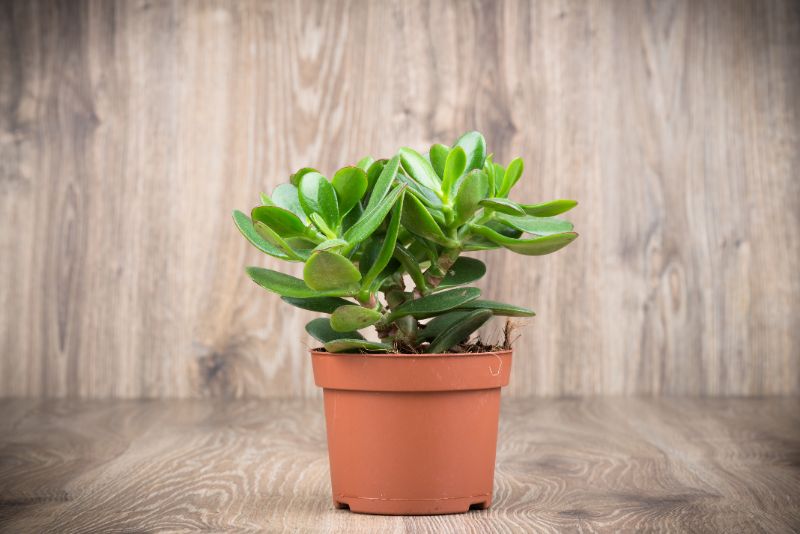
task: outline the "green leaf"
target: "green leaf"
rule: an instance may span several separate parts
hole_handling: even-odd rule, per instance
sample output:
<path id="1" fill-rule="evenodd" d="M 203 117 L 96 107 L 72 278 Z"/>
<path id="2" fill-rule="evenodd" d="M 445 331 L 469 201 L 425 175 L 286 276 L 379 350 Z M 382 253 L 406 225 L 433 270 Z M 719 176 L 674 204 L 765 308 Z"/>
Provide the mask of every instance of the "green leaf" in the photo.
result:
<path id="1" fill-rule="evenodd" d="M 578 203 L 577 201 L 561 199 L 537 204 L 520 205 L 527 215 L 539 217 L 546 217 L 558 215 L 568 211 L 575 207 Z"/>
<path id="2" fill-rule="evenodd" d="M 499 302 L 495 301 L 478 299 L 479 300 L 474 300 L 460 307 L 462 309 L 484 309 L 491 310 L 494 315 L 502 316 L 521 317 L 527 317 L 534 316 L 535 312 L 527 308 Z"/>
<path id="3" fill-rule="evenodd" d="M 385 322 L 389 323 L 399 318 L 410 315 L 418 319 L 434 316 L 446 311 L 457 308 L 473 300 L 477 299 L 480 295 L 480 289 L 472 287 L 458 288 L 432 294 L 421 298 L 408 301 L 400 305 L 385 318 Z"/>
<path id="4" fill-rule="evenodd" d="M 287 261 L 291 261 L 290 257 L 282 250 L 267 241 L 257 233 L 250 218 L 239 210 L 234 210 L 233 215 L 234 221 L 241 234 L 254 246 L 262 252 L 271 256 Z"/>
<path id="5" fill-rule="evenodd" d="M 556 251 L 564 247 L 578 237 L 578 233 L 568 232 L 529 239 L 516 239 L 507 237 L 484 226 L 478 225 L 473 225 L 470 227 L 473 232 L 486 238 L 491 241 L 517 253 L 525 255 L 545 255 Z"/>
<path id="6" fill-rule="evenodd" d="M 308 257 L 307 253 L 303 256 L 292 248 L 283 238 L 268 226 L 260 221 L 255 221 L 254 225 L 253 225 L 256 231 L 260 236 L 273 245 L 281 249 L 287 256 L 290 261 L 305 261 Z"/>
<path id="7" fill-rule="evenodd" d="M 418 334 L 416 340 L 419 342 L 435 338 L 445 330 L 449 328 L 454 324 L 462 320 L 465 316 L 469 314 L 470 310 L 462 310 L 460 311 L 454 311 L 437 316 L 430 320 Z"/>
<path id="8" fill-rule="evenodd" d="M 303 176 L 299 186 L 299 200 L 303 209 L 310 218 L 312 213 L 318 213 L 330 228 L 337 228 L 339 221 L 339 215 L 337 198 L 334 188 L 322 175 L 317 172 L 309 172 Z"/>
<path id="9" fill-rule="evenodd" d="M 473 282 L 483 277 L 486 272 L 486 265 L 478 259 L 466 257 L 459 257 L 448 271 L 438 286 L 437 290 L 463 285 Z"/>
<path id="10" fill-rule="evenodd" d="M 346 351 L 359 350 L 385 352 L 390 352 L 394 349 L 392 346 L 384 343 L 355 339 L 338 339 L 324 344 L 325 349 L 329 352 L 334 353 L 341 353 Z"/>
<path id="11" fill-rule="evenodd" d="M 357 305 L 348 304 L 336 309 L 330 317 L 330 324 L 333 329 L 340 332 L 352 331 L 361 329 L 376 323 L 382 318 L 382 313 L 376 310 L 370 309 Z"/>
<path id="12" fill-rule="evenodd" d="M 274 205 L 274 203 L 266 193 L 262 192 L 259 194 L 260 198 L 261 204 L 266 206 L 270 205 Z"/>
<path id="13" fill-rule="evenodd" d="M 522 174 L 524 166 L 523 160 L 520 158 L 516 158 L 509 163 L 504 175 L 502 184 L 498 193 L 498 197 L 506 197 L 520 178 Z"/>
<path id="14" fill-rule="evenodd" d="M 337 252 L 346 247 L 348 243 L 342 239 L 334 238 L 336 239 L 329 239 L 318 244 L 314 249 L 316 251 L 328 250 L 332 251 Z"/>
<path id="15" fill-rule="evenodd" d="M 439 177 L 444 177 L 445 166 L 447 157 L 451 147 L 441 144 L 435 144 L 430 147 L 429 156 L 432 166 Z"/>
<path id="16" fill-rule="evenodd" d="M 274 188 L 271 199 L 271 203 L 277 206 L 285 209 L 293 213 L 305 223 L 307 223 L 307 216 L 300 203 L 298 193 L 298 188 L 291 184 L 282 184 Z"/>
<path id="17" fill-rule="evenodd" d="M 524 211 L 520 205 L 510 200 L 503 198 L 489 198 L 481 201 L 480 204 L 484 207 L 502 213 L 512 215 L 525 215 Z"/>
<path id="18" fill-rule="evenodd" d="M 459 146 L 465 151 L 467 162 L 465 172 L 483 168 L 486 155 L 486 143 L 484 138 L 478 131 L 472 131 L 463 135 L 456 141 L 455 146 Z"/>
<path id="19" fill-rule="evenodd" d="M 486 321 L 492 317 L 492 313 L 490 310 L 483 309 L 472 311 L 439 334 L 430 344 L 426 352 L 432 354 L 445 352 L 454 346 L 469 338 L 471 334 L 482 326 Z"/>
<path id="20" fill-rule="evenodd" d="M 486 157 L 483 169 L 487 176 L 488 186 L 488 191 L 487 196 L 491 197 L 495 196 L 496 186 L 497 181 L 496 178 L 496 171 L 492 159 L 493 156 L 491 154 Z"/>
<path id="21" fill-rule="evenodd" d="M 381 201 L 363 214 L 361 218 L 350 228 L 346 231 L 343 237 L 351 246 L 355 244 L 359 243 L 368 237 L 378 228 L 403 192 L 406 186 L 402 185 L 393 190 Z"/>
<path id="22" fill-rule="evenodd" d="M 304 281 L 289 275 L 268 269 L 257 267 L 247 267 L 246 271 L 253 281 L 262 287 L 270 291 L 277 293 L 282 296 L 291 297 L 303 298 L 327 296 L 344 296 L 348 293 L 337 290 L 330 290 L 322 291 L 309 288 Z"/>
<path id="23" fill-rule="evenodd" d="M 409 176 L 417 182 L 435 192 L 440 194 L 440 179 L 427 159 L 411 148 L 404 147 L 399 150 L 402 166 Z"/>
<path id="24" fill-rule="evenodd" d="M 281 297 L 282 300 L 296 307 L 307 310 L 324 313 L 332 313 L 339 307 L 352 304 L 352 302 L 346 300 L 338 297 L 315 297 L 307 298 L 285 297 Z"/>
<path id="25" fill-rule="evenodd" d="M 310 218 L 316 227 L 329 239 L 336 239 L 337 233 L 331 228 L 330 228 L 326 222 L 320 214 L 316 213 L 311 213 Z"/>
<path id="26" fill-rule="evenodd" d="M 329 251 L 315 251 L 306 262 L 303 272 L 304 281 L 311 289 L 323 291 L 330 290 L 337 290 L 350 295 L 357 293 L 359 287 L 358 283 L 361 278 L 361 274 L 353 263 L 342 255 Z"/>
<path id="27" fill-rule="evenodd" d="M 337 196 L 339 213 L 340 218 L 344 217 L 362 198 L 367 188 L 367 177 L 365 171 L 357 167 L 345 167 L 336 172 L 332 180 L 332 184 Z"/>
<path id="28" fill-rule="evenodd" d="M 286 238 L 293 237 L 303 237 L 308 235 L 308 228 L 299 217 L 290 211 L 281 207 L 275 206 L 257 206 L 251 212 L 252 221 L 259 221 L 268 226 L 276 233 L 282 237 Z"/>
<path id="29" fill-rule="evenodd" d="M 399 156 L 395 156 L 386 163 L 374 184 L 366 209 L 367 212 L 372 209 L 380 203 L 385 197 L 395 179 L 400 164 L 400 160 Z"/>
<path id="30" fill-rule="evenodd" d="M 305 167 L 300 169 L 290 176 L 290 184 L 298 188 L 303 177 L 307 174 L 314 172 L 318 172 L 315 168 Z"/>
<path id="31" fill-rule="evenodd" d="M 394 253 L 394 258 L 397 259 L 412 279 L 417 289 L 422 293 L 427 292 L 427 286 L 424 275 L 419 264 L 414 256 L 413 256 L 403 247 L 398 243 L 395 248 Z"/>
<path id="32" fill-rule="evenodd" d="M 368 193 L 373 190 L 375 184 L 378 178 L 385 166 L 388 161 L 384 159 L 379 160 L 371 164 L 367 170 L 368 186 Z"/>
<path id="33" fill-rule="evenodd" d="M 356 167 L 366 172 L 369 168 L 375 161 L 371 156 L 366 156 L 357 162 Z"/>
<path id="34" fill-rule="evenodd" d="M 504 178 L 505 172 L 505 168 L 501 165 L 497 163 L 493 163 L 494 170 L 495 174 L 495 193 L 489 196 L 495 196 L 497 192 L 501 188 Z"/>
<path id="35" fill-rule="evenodd" d="M 466 155 L 462 147 L 457 146 L 449 152 L 446 160 L 442 184 L 443 199 L 448 199 L 452 195 L 453 189 L 457 179 L 461 177 L 466 167 L 467 162 Z"/>
<path id="36" fill-rule="evenodd" d="M 326 343 L 341 339 L 345 339 L 364 340 L 363 336 L 357 332 L 340 332 L 333 329 L 328 318 L 317 318 L 306 324 L 305 329 L 310 335 L 322 343 Z"/>
<path id="37" fill-rule="evenodd" d="M 442 210 L 442 202 L 435 192 L 425 187 L 403 174 L 398 173 L 397 178 L 398 182 L 402 183 L 407 185 L 410 192 L 416 196 L 428 207 L 437 210 Z"/>
<path id="38" fill-rule="evenodd" d="M 396 242 L 399 231 L 402 209 L 404 202 L 404 196 L 398 200 L 393 209 L 392 217 L 380 250 L 375 260 L 362 280 L 361 285 L 362 288 L 368 288 L 371 284 L 387 265 L 393 256 Z"/>
<path id="39" fill-rule="evenodd" d="M 457 247 L 459 243 L 446 237 L 441 229 L 432 216 L 421 202 L 413 195 L 408 195 L 403 204 L 402 223 L 405 229 L 417 235 L 430 240 L 443 246 L 451 248 Z"/>
<path id="40" fill-rule="evenodd" d="M 478 209 L 482 201 L 486 196 L 488 192 L 488 179 L 485 173 L 479 169 L 468 173 L 461 183 L 454 200 L 454 221 L 456 225 L 460 225 L 467 221 Z"/>
<path id="41" fill-rule="evenodd" d="M 573 225 L 571 222 L 561 219 L 546 217 L 533 217 L 529 216 L 521 217 L 506 215 L 499 215 L 497 219 L 521 231 L 542 236 L 550 235 L 573 231 Z"/>

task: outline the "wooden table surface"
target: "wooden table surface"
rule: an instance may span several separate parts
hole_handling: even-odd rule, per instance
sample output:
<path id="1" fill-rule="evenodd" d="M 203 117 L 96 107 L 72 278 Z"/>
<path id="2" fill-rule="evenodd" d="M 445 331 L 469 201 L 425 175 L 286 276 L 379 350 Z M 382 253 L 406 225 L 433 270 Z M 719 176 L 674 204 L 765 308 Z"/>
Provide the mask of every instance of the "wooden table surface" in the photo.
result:
<path id="1" fill-rule="evenodd" d="M 332 508 L 321 400 L 219 402 L 207 401 L 0 401 L 0 531 L 11 532 L 288 531 L 305 532 L 446 532 L 629 531 L 788 532 L 800 529 L 800 398 L 734 399 L 724 400 L 590 398 L 558 400 L 511 400 L 503 404 L 493 508 L 461 515 L 430 517 L 363 516 Z"/>

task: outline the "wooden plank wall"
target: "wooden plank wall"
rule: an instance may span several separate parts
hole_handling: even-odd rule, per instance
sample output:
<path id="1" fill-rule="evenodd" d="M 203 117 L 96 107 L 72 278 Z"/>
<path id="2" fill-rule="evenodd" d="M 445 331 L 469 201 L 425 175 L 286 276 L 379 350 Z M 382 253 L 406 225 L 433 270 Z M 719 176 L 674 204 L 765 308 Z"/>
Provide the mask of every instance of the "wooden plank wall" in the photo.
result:
<path id="1" fill-rule="evenodd" d="M 800 4 L 790 1 L 517 2 L 473 1 L 326 1 L 272 2 L 1 2 L 0 32 L 0 396 L 75 397 L 315 396 L 302 325 L 312 314 L 289 308 L 251 283 L 242 273 L 243 265 L 279 266 L 247 246 L 230 221 L 231 209 L 249 207 L 297 168 L 312 163 L 329 172 L 370 152 L 384 157 L 402 144 L 423 148 L 473 128 L 483 131 L 500 161 L 523 155 L 527 169 L 517 198 L 532 201 L 560 197 L 580 199 L 573 217 L 582 238 L 557 255 L 532 260 L 500 251 L 487 256 L 491 273 L 480 283 L 486 296 L 534 307 L 540 314 L 521 331 L 510 395 L 636 394 L 745 395 L 800 394 Z"/>

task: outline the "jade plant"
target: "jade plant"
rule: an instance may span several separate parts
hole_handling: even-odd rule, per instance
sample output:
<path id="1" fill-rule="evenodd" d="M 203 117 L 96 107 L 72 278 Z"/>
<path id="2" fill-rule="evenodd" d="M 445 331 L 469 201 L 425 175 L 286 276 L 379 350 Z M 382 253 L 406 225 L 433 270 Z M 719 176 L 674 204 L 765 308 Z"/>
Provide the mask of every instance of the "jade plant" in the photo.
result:
<path id="1" fill-rule="evenodd" d="M 235 210 L 234 221 L 247 240 L 263 253 L 288 262 L 304 262 L 302 279 L 261 267 L 247 267 L 246 272 L 260 286 L 275 293 L 292 306 L 329 315 L 311 320 L 305 329 L 330 352 L 429 352 L 464 351 L 470 336 L 492 316 L 531 316 L 535 313 L 527 308 L 480 298 L 482 291 L 469 285 L 484 276 L 487 267 L 480 260 L 461 255 L 465 252 L 504 248 L 522 255 L 534 256 L 552 253 L 571 243 L 577 236 L 570 221 L 555 217 L 578 204 L 571 199 L 529 204 L 509 200 L 509 194 L 523 173 L 523 160 L 517 157 L 504 167 L 487 154 L 484 137 L 476 131 L 461 136 L 452 147 L 435 143 L 426 155 L 404 147 L 389 159 L 362 158 L 356 165 L 340 168 L 329 180 L 314 168 L 303 168 L 291 175 L 289 182 L 277 186 L 270 196 L 261 194 L 261 205 L 252 209 L 250 216 Z M 373 326 L 380 341 L 367 340 L 359 331 Z"/>

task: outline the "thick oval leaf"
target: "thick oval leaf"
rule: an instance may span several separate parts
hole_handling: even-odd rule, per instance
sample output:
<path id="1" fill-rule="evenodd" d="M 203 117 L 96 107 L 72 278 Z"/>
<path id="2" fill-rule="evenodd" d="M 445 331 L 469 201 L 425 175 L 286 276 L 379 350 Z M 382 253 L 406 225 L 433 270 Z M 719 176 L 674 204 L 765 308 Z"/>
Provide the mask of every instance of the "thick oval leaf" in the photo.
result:
<path id="1" fill-rule="evenodd" d="M 392 258 L 394 253 L 395 246 L 399 232 L 402 209 L 404 202 L 404 196 L 398 200 L 394 207 L 391 220 L 382 244 L 380 249 L 374 261 L 366 274 L 363 278 L 361 283 L 362 289 L 367 289 L 370 285 L 383 270 Z"/>
<path id="2" fill-rule="evenodd" d="M 451 197 L 456 182 L 462 175 L 466 168 L 467 161 L 466 154 L 461 146 L 455 146 L 449 153 L 446 160 L 442 184 L 442 193 L 445 200 Z"/>
<path id="3" fill-rule="evenodd" d="M 289 257 L 284 251 L 270 243 L 257 233 L 250 218 L 240 211 L 237 210 L 232 213 L 234 221 L 241 234 L 254 246 L 262 252 L 269 255 L 283 260 L 290 261 Z"/>
<path id="4" fill-rule="evenodd" d="M 333 329 L 328 318 L 317 318 L 306 324 L 305 329 L 309 334 L 320 342 L 325 343 L 340 339 L 364 340 L 363 336 L 357 332 L 340 332 Z"/>
<path id="5" fill-rule="evenodd" d="M 494 315 L 502 316 L 521 317 L 527 317 L 534 316 L 535 312 L 527 308 L 489 300 L 476 299 L 462 306 L 461 309 L 484 309 L 491 310 Z"/>
<path id="6" fill-rule="evenodd" d="M 440 180 L 429 161 L 413 149 L 405 147 L 399 150 L 399 153 L 403 168 L 410 177 L 422 185 L 430 189 L 438 194 L 441 192 L 440 185 Z"/>
<path id="7" fill-rule="evenodd" d="M 369 156 L 365 156 L 365 157 L 358 161 L 356 165 L 356 167 L 357 167 L 366 172 L 369 168 L 375 161 L 373 157 Z"/>
<path id="8" fill-rule="evenodd" d="M 460 307 L 469 302 L 476 299 L 480 296 L 480 292 L 479 288 L 469 287 L 467 288 L 458 288 L 432 294 L 421 298 L 408 301 L 400 305 L 386 317 L 385 322 L 389 323 L 399 318 L 410 315 L 416 318 L 425 318 L 434 316 L 446 311 Z"/>
<path id="9" fill-rule="evenodd" d="M 257 267 L 247 267 L 246 271 L 253 281 L 262 287 L 270 291 L 277 293 L 282 296 L 291 297 L 305 298 L 327 296 L 347 296 L 348 293 L 337 290 L 329 290 L 325 291 L 315 290 L 308 287 L 304 281 L 289 275 L 268 269 Z"/>
<path id="10" fill-rule="evenodd" d="M 254 225 L 253 225 L 256 231 L 260 236 L 273 245 L 279 248 L 286 254 L 290 261 L 305 261 L 308 257 L 308 252 L 305 250 L 303 255 L 297 251 L 294 250 L 283 238 L 271 229 L 271 228 L 260 221 L 255 221 Z"/>
<path id="11" fill-rule="evenodd" d="M 505 168 L 501 165 L 497 163 L 493 163 L 494 170 L 495 176 L 495 196 L 502 185 L 504 178 L 505 172 Z"/>
<path id="12" fill-rule="evenodd" d="M 262 192 L 259 194 L 260 198 L 261 204 L 266 206 L 271 205 L 275 205 L 275 204 L 266 193 Z"/>
<path id="13" fill-rule="evenodd" d="M 279 184 L 273 191 L 270 203 L 285 209 L 293 213 L 305 223 L 307 223 L 307 216 L 300 203 L 297 187 L 291 184 Z M 271 204 L 264 203 L 266 206 Z"/>
<path id="14" fill-rule="evenodd" d="M 434 317 L 431 321 L 424 325 L 424 327 L 418 334 L 416 340 L 420 342 L 436 338 L 440 334 L 445 330 L 449 328 L 454 324 L 462 320 L 465 316 L 469 314 L 470 310 L 462 310 L 447 313 Z"/>
<path id="15" fill-rule="evenodd" d="M 318 230 L 324 234 L 329 239 L 336 239 L 337 234 L 327 223 L 320 214 L 316 213 L 311 213 L 309 217 Z"/>
<path id="16" fill-rule="evenodd" d="M 343 237 L 351 246 L 361 242 L 372 234 L 381 224 L 395 203 L 405 190 L 406 186 L 402 185 L 391 191 L 385 198 L 372 208 L 366 211 L 358 221 L 350 228 L 345 233 Z"/>
<path id="17" fill-rule="evenodd" d="M 290 184 L 296 186 L 294 187 L 299 187 L 301 181 L 303 177 L 307 174 L 314 172 L 318 172 L 315 168 L 305 167 L 300 169 L 290 176 Z"/>
<path id="18" fill-rule="evenodd" d="M 259 221 L 270 227 L 273 231 L 284 238 L 305 236 L 309 235 L 308 228 L 299 217 L 290 211 L 281 207 L 275 206 L 257 206 L 251 212 L 252 221 Z"/>
<path id="19" fill-rule="evenodd" d="M 459 257 L 448 271 L 436 290 L 463 285 L 473 282 L 483 277 L 486 272 L 486 267 L 484 263 L 478 259 L 466 257 Z"/>
<path id="20" fill-rule="evenodd" d="M 421 202 L 413 195 L 408 195 L 403 204 L 402 223 L 405 229 L 417 235 L 430 240 L 443 246 L 451 248 L 457 247 L 459 243 L 445 236 L 443 232 L 432 216 Z"/>
<path id="21" fill-rule="evenodd" d="M 483 168 L 486 156 L 486 143 L 484 138 L 478 131 L 472 131 L 463 135 L 456 141 L 455 146 L 460 146 L 465 152 L 467 159 L 467 164 L 464 172 L 469 172 L 473 170 Z"/>
<path id="22" fill-rule="evenodd" d="M 429 156 L 432 166 L 439 177 L 443 178 L 447 156 L 451 148 L 442 144 L 435 144 L 430 147 Z"/>
<path id="23" fill-rule="evenodd" d="M 339 252 L 349 244 L 342 239 L 334 238 L 336 239 L 329 239 L 318 244 L 314 249 L 316 251 L 329 250 L 335 252 Z"/>
<path id="24" fill-rule="evenodd" d="M 341 353 L 349 351 L 385 352 L 391 352 L 394 348 L 388 344 L 371 341 L 355 339 L 338 339 L 323 344 L 325 348 L 328 352 L 335 353 Z"/>
<path id="25" fill-rule="evenodd" d="M 330 324 L 333 329 L 340 332 L 344 332 L 358 330 L 377 323 L 382 317 L 382 313 L 376 310 L 370 309 L 357 305 L 353 305 L 349 304 L 336 309 L 330 317 Z"/>
<path id="26" fill-rule="evenodd" d="M 296 307 L 307 310 L 324 313 L 332 313 L 339 307 L 352 304 L 352 302 L 346 300 L 338 297 L 314 297 L 308 298 L 282 297 L 282 300 Z"/>
<path id="27" fill-rule="evenodd" d="M 395 156 L 384 165 L 380 174 L 374 183 L 366 209 L 368 211 L 375 208 L 385 197 L 396 177 L 400 163 L 400 156 Z"/>
<path id="28" fill-rule="evenodd" d="M 467 221 L 478 209 L 480 204 L 488 193 L 488 179 L 485 173 L 480 170 L 475 170 L 466 175 L 459 187 L 454 200 L 454 221 L 456 225 L 460 225 Z"/>
<path id="29" fill-rule="evenodd" d="M 354 294 L 358 291 L 361 274 L 353 263 L 342 255 L 329 251 L 315 251 L 306 263 L 303 272 L 305 284 L 312 289 L 324 291 L 329 290 L 339 290 L 347 294 Z"/>
<path id="30" fill-rule="evenodd" d="M 365 171 L 357 167 L 345 167 L 336 172 L 332 180 L 332 184 L 337 196 L 339 213 L 339 218 L 343 217 L 361 200 L 367 188 L 367 177 Z"/>
<path id="31" fill-rule="evenodd" d="M 520 178 L 522 174 L 524 166 L 522 158 L 515 158 L 508 166 L 505 172 L 502 183 L 498 192 L 498 197 L 506 197 Z"/>
<path id="32" fill-rule="evenodd" d="M 303 209 L 309 217 L 314 213 L 319 214 L 325 222 L 329 228 L 337 228 L 339 220 L 338 202 L 334 188 L 322 175 L 317 172 L 309 172 L 303 176 L 298 188 L 299 192 L 299 199 Z"/>
<path id="33" fill-rule="evenodd" d="M 416 195 L 427 207 L 437 210 L 441 210 L 443 205 L 441 200 L 435 192 L 425 187 L 403 174 L 398 173 L 397 177 L 397 181 L 407 185 L 409 189 L 409 191 Z"/>
<path id="34" fill-rule="evenodd" d="M 459 321 L 453 324 L 438 335 L 430 344 L 426 352 L 432 354 L 445 352 L 455 346 L 467 339 L 475 331 L 483 325 L 486 321 L 492 317 L 492 311 L 485 309 L 481 309 L 472 311 Z"/>
<path id="35" fill-rule="evenodd" d="M 526 214 L 537 217 L 546 217 L 558 215 L 568 211 L 577 206 L 578 202 L 574 200 L 567 200 L 561 199 L 543 203 L 528 205 L 521 205 Z"/>
<path id="36" fill-rule="evenodd" d="M 577 233 L 569 232 L 540 237 L 529 239 L 516 239 L 507 237 L 484 226 L 474 225 L 470 229 L 475 233 L 486 238 L 491 241 L 517 253 L 525 255 L 545 255 L 556 251 L 566 246 L 579 236 Z"/>
<path id="37" fill-rule="evenodd" d="M 492 158 L 493 157 L 490 153 L 486 158 L 483 170 L 486 173 L 488 182 L 488 191 L 487 196 L 491 197 L 495 197 L 496 187 L 496 173 Z"/>
<path id="38" fill-rule="evenodd" d="M 502 213 L 512 215 L 525 215 L 524 211 L 520 205 L 510 200 L 503 198 L 489 198 L 481 201 L 480 204 L 484 207 Z"/>
<path id="39" fill-rule="evenodd" d="M 573 223 L 562 219 L 542 217 L 533 217 L 529 216 L 521 217 L 506 215 L 499 215 L 498 219 L 504 223 L 524 232 L 542 236 L 551 235 L 561 233 L 573 231 Z"/>
<path id="40" fill-rule="evenodd" d="M 376 161 L 371 164 L 367 170 L 368 188 L 368 192 L 372 191 L 377 180 L 387 162 L 384 158 Z"/>

